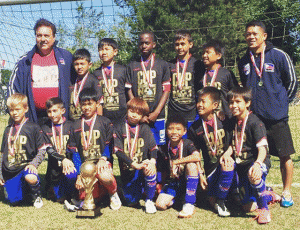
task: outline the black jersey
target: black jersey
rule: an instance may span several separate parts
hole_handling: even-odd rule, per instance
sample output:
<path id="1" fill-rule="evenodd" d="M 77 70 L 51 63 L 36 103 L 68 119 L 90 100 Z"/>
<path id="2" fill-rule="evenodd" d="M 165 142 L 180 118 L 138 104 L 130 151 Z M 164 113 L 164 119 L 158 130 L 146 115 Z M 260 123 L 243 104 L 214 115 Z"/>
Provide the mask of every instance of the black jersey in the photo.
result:
<path id="1" fill-rule="evenodd" d="M 233 153 L 234 158 L 237 165 L 250 165 L 257 160 L 258 154 L 258 144 L 261 143 L 267 147 L 267 138 L 266 129 L 264 124 L 254 113 L 250 113 L 247 120 L 243 137 L 243 144 L 241 149 L 241 153 L 237 157 L 237 149 L 236 140 L 236 136 L 235 127 L 233 130 L 233 136 L 232 143 L 234 152 Z M 267 156 L 264 162 L 269 169 L 271 165 L 270 162 L 270 156 L 267 152 Z M 237 125 L 238 138 L 239 137 L 242 130 L 243 123 Z M 237 124 L 236 118 L 232 118 L 234 124 Z"/>
<path id="2" fill-rule="evenodd" d="M 134 127 L 130 126 L 127 122 L 122 123 L 124 124 L 119 124 L 115 127 L 114 132 L 114 149 L 116 153 L 119 158 L 119 163 L 121 172 L 132 168 L 128 167 L 134 162 L 140 163 L 144 160 L 153 158 L 157 159 L 157 151 L 158 147 L 157 146 L 150 127 L 146 124 L 141 124 Z M 126 130 L 129 131 L 131 140 L 130 141 L 130 145 L 128 145 L 128 140 Z M 135 144 L 135 148 L 131 147 Z M 134 140 L 136 136 L 136 141 Z M 131 148 L 133 150 L 131 153 Z"/>
<path id="3" fill-rule="evenodd" d="M 146 69 L 150 79 L 149 78 L 150 84 L 147 79 L 144 73 L 142 66 L 141 60 L 139 59 L 135 61 L 130 62 L 128 68 L 126 83 L 126 87 L 132 89 L 132 92 L 135 97 L 140 97 L 145 100 L 148 104 L 151 112 L 155 110 L 159 103 L 162 96 L 163 92 L 170 90 L 170 71 L 168 63 L 160 59 L 156 58 L 155 59 L 154 63 L 151 69 L 151 60 L 150 60 Z M 159 115 L 157 119 L 165 117 L 165 110 L 164 107 Z"/>
<path id="4" fill-rule="evenodd" d="M 70 86 L 70 103 L 69 107 L 70 115 L 69 115 L 71 120 L 75 120 L 79 119 L 82 114 L 81 109 L 79 102 L 79 94 L 83 89 L 88 88 L 94 88 L 97 92 L 99 96 L 99 98 L 102 98 L 102 93 L 101 88 L 97 79 L 93 74 L 88 74 L 88 75 L 85 81 L 83 80 L 81 80 L 80 85 L 78 85 L 76 86 L 76 82 L 74 85 Z M 74 92 L 75 86 L 77 89 L 78 94 L 74 95 Z M 76 99 L 76 103 L 75 105 L 75 101 Z"/>
<path id="5" fill-rule="evenodd" d="M 45 148 L 49 145 L 42 130 L 39 125 L 36 124 L 27 120 L 22 127 L 17 126 L 18 130 L 21 129 L 17 138 L 16 132 L 17 133 L 16 126 L 11 124 L 7 126 L 4 132 L 1 151 L 3 155 L 3 171 L 4 171 L 10 174 L 17 175 L 21 171 L 35 158 L 37 154 L 39 149 Z M 9 151 L 9 141 L 13 149 L 13 152 Z M 8 134 L 12 131 L 10 135 Z"/>
<path id="6" fill-rule="evenodd" d="M 74 122 L 70 135 L 68 147 L 72 149 L 76 148 L 80 155 L 82 162 L 89 160 L 97 161 L 102 155 L 110 159 L 110 154 L 106 151 L 104 151 L 107 145 L 109 145 L 112 139 L 113 129 L 112 124 L 108 118 L 101 116 L 96 116 L 96 118 L 92 132 L 90 136 L 90 131 L 91 123 L 84 122 L 84 131 L 82 128 L 82 118 Z M 86 142 L 88 145 L 84 147 Z M 89 142 L 89 137 L 91 138 Z"/>
<path id="7" fill-rule="evenodd" d="M 125 82 L 127 72 L 126 71 L 126 67 L 118 64 L 114 64 L 113 71 L 113 80 L 111 80 L 111 75 L 105 78 L 103 77 L 102 70 L 103 68 L 101 67 L 95 70 L 93 74 L 96 76 L 102 89 L 103 101 L 103 116 L 109 118 L 114 125 L 116 122 L 120 122 L 125 119 L 127 106 L 126 105 Z M 112 69 L 111 72 L 112 74 Z"/>
<path id="8" fill-rule="evenodd" d="M 212 77 L 208 74 L 204 73 L 201 79 L 201 83 L 202 87 L 210 86 L 212 86 L 220 90 L 221 96 L 221 104 L 220 106 L 224 112 L 227 117 L 231 118 L 232 116 L 231 111 L 230 111 L 227 99 L 227 93 L 233 88 L 239 85 L 233 73 L 226 69 L 222 67 L 220 67 L 215 80 L 212 85 L 211 85 Z M 204 80 L 206 74 L 206 85 L 204 85 Z"/>
<path id="9" fill-rule="evenodd" d="M 215 141 L 215 126 L 214 122 L 211 127 L 210 123 L 206 125 L 208 132 L 209 143 L 208 142 L 203 125 L 202 119 L 201 118 L 194 122 L 191 126 L 188 131 L 188 138 L 193 141 L 197 149 L 201 150 L 204 161 L 204 165 L 206 176 L 210 175 L 217 167 L 219 163 L 220 158 L 223 154 L 228 148 L 230 144 L 231 140 L 231 128 L 230 124 L 228 120 L 222 121 L 216 117 L 217 125 L 217 144 Z M 211 150 L 214 149 L 215 153 Z"/>
<path id="10" fill-rule="evenodd" d="M 177 76 L 177 59 L 170 60 L 171 76 L 171 90 L 169 104 L 169 115 L 171 116 L 178 113 L 182 114 L 183 117 L 188 120 L 194 120 L 196 115 L 196 108 L 195 85 L 195 79 L 199 74 L 197 71 L 198 61 L 193 57 L 191 57 L 188 62 L 184 78 L 182 82 L 182 87 L 180 87 L 178 82 L 182 77 L 183 67 L 181 66 L 185 64 L 179 65 L 179 76 Z"/>

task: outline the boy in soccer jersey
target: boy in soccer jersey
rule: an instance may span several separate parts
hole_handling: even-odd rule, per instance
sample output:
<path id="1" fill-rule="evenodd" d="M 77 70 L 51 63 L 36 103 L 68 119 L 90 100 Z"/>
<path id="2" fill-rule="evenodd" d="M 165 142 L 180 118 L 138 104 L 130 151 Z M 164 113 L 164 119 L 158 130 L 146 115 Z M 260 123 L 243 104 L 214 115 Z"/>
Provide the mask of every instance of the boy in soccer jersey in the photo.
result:
<path id="1" fill-rule="evenodd" d="M 40 188 L 40 180 L 37 169 L 43 160 L 46 152 L 46 147 L 49 146 L 41 129 L 38 125 L 27 120 L 29 119 L 24 116 L 28 110 L 28 100 L 26 96 L 22 94 L 17 93 L 12 95 L 8 98 L 7 103 L 12 123 L 7 126 L 4 132 L 2 143 L 0 163 L 0 185 L 4 186 L 6 197 L 10 203 L 15 203 L 24 199 L 25 199 L 25 194 L 29 192 L 33 200 L 33 206 L 40 209 L 43 205 Z"/>
<path id="2" fill-rule="evenodd" d="M 94 187 L 93 195 L 95 199 L 101 199 L 107 192 L 110 196 L 110 208 L 117 211 L 121 206 L 121 202 L 117 193 L 117 185 L 115 177 L 113 175 L 111 165 L 109 162 L 111 155 L 108 146 L 112 140 L 113 128 L 109 119 L 105 117 L 97 115 L 97 108 L 99 105 L 99 96 L 94 88 L 84 88 L 79 95 L 79 101 L 83 115 L 82 117 L 74 122 L 70 135 L 69 145 L 69 149 L 75 154 L 74 152 L 79 152 L 80 158 L 78 159 L 73 158 L 74 164 L 80 164 L 86 161 L 91 161 L 95 163 L 97 168 L 97 172 L 96 177 L 98 180 Z M 79 190 L 81 199 L 85 195 L 83 191 L 84 187 L 80 177 L 82 177 L 78 175 L 75 187 Z"/>
<path id="3" fill-rule="evenodd" d="M 251 91 L 247 88 L 237 87 L 228 92 L 228 96 L 230 109 L 234 117 L 235 125 L 233 133 L 233 140 L 232 144 L 233 148 L 233 152 L 228 151 L 223 158 L 225 162 L 231 153 L 234 158 L 239 181 L 240 192 L 243 197 L 242 201 L 243 205 L 247 202 L 255 200 L 257 201 L 258 211 L 257 220 L 259 224 L 265 224 L 271 222 L 271 216 L 270 211 L 268 208 L 268 201 L 278 202 L 281 200 L 279 196 L 272 192 L 266 190 L 265 180 L 269 169 L 271 165 L 270 162 L 270 157 L 268 153 L 268 145 L 265 126 L 261 120 L 249 110 L 251 102 Z"/>
<path id="4" fill-rule="evenodd" d="M 222 110 L 222 114 L 230 118 L 232 117 L 228 104 L 227 99 L 227 94 L 229 90 L 238 85 L 238 83 L 233 73 L 225 68 L 223 68 L 221 64 L 223 59 L 224 53 L 224 47 L 220 41 L 216 40 L 211 40 L 203 46 L 203 51 L 202 56 L 203 62 L 206 68 L 206 71 L 201 81 L 203 87 L 211 86 L 216 88 L 220 90 L 221 96 L 221 100 L 220 107 Z"/>
<path id="5" fill-rule="evenodd" d="M 89 69 L 92 65 L 91 58 L 91 56 L 88 50 L 84 49 L 77 49 L 73 55 L 73 62 L 74 68 L 77 74 L 77 76 L 75 84 L 70 87 L 70 95 L 71 95 L 69 108 L 70 112 L 70 119 L 72 120 L 76 120 L 80 118 L 82 114 L 81 107 L 79 103 L 79 95 L 82 90 L 86 88 L 94 88 L 97 92 L 99 95 L 99 100 L 102 100 L 102 92 L 97 79 L 94 75 L 89 73 Z M 97 113 L 102 116 L 102 105 L 99 105 L 98 108 Z"/>
<path id="6" fill-rule="evenodd" d="M 207 180 L 201 183 L 203 189 L 207 189 L 209 201 L 212 206 L 218 212 L 219 216 L 229 216 L 230 212 L 225 205 L 225 201 L 232 183 L 234 175 L 234 162 L 232 158 L 228 157 L 225 161 L 222 157 L 229 147 L 230 143 L 230 135 L 229 131 L 230 129 L 228 120 L 221 121 L 215 114 L 220 102 L 220 91 L 214 87 L 206 87 L 198 91 L 198 99 L 197 108 L 200 118 L 192 124 L 188 131 L 188 138 L 194 142 L 197 149 L 201 150 L 204 161 L 204 167 Z"/>
<path id="7" fill-rule="evenodd" d="M 139 201 L 142 197 L 144 191 L 146 195 L 145 208 L 146 213 L 154 213 L 157 211 L 153 200 L 156 188 L 156 170 L 157 146 L 150 128 L 147 124 L 141 122 L 144 116 L 149 115 L 149 106 L 143 99 L 136 97 L 127 102 L 127 119 L 123 124 L 119 124 L 115 129 L 114 140 L 115 152 L 119 159 L 119 163 L 123 188 L 124 196 L 129 206 L 133 206 L 139 203 Z"/>
<path id="8" fill-rule="evenodd" d="M 71 159 L 67 159 L 71 156 L 66 152 L 67 142 L 68 142 L 72 124 L 72 122 L 67 120 L 64 116 L 66 110 L 61 99 L 57 97 L 49 99 L 46 103 L 47 111 L 49 119 L 42 127 L 43 132 L 45 133 L 53 147 L 52 149 L 47 148 L 48 158 L 48 163 L 46 177 L 46 192 L 51 191 L 57 201 L 62 201 L 65 199 L 70 199 L 74 194 L 75 186 L 75 182 L 77 177 L 77 173 L 74 165 Z"/>
<path id="9" fill-rule="evenodd" d="M 168 116 L 170 117 L 179 115 L 187 120 L 188 127 L 194 122 L 197 116 L 196 109 L 195 84 L 196 79 L 198 75 L 197 67 L 202 64 L 194 58 L 190 52 L 190 50 L 193 46 L 192 38 L 190 32 L 185 30 L 178 30 L 175 35 L 174 42 L 175 50 L 177 54 L 176 58 L 170 61 L 171 75 L 171 89 L 170 98 L 168 106 Z"/>
<path id="10" fill-rule="evenodd" d="M 99 42 L 98 47 L 99 55 L 102 62 L 102 66 L 95 70 L 93 74 L 97 77 L 99 82 L 102 89 L 103 101 L 103 116 L 108 117 L 115 126 L 119 122 L 124 122 L 126 115 L 126 98 L 125 89 L 126 67 L 118 64 L 114 61 L 114 57 L 118 54 L 118 45 L 116 41 L 110 38 L 104 38 Z"/>
<path id="11" fill-rule="evenodd" d="M 140 97 L 146 101 L 150 108 L 150 113 L 142 118 L 142 122 L 148 123 L 150 126 L 157 144 L 162 146 L 165 142 L 165 105 L 169 96 L 170 88 L 170 72 L 169 65 L 164 61 L 157 58 L 153 52 L 153 50 L 156 46 L 155 39 L 153 32 L 146 31 L 141 33 L 139 36 L 139 49 L 141 53 L 141 57 L 137 60 L 129 62 L 128 73 L 125 86 L 129 89 L 128 92 L 129 99 L 136 97 Z"/>
<path id="12" fill-rule="evenodd" d="M 186 218 L 191 217 L 194 213 L 194 204 L 196 201 L 196 194 L 199 178 L 199 170 L 198 166 L 200 162 L 200 155 L 191 140 L 183 139 L 183 137 L 187 131 L 186 127 L 187 123 L 185 119 L 179 116 L 173 116 L 168 118 L 166 125 L 166 130 L 169 142 L 162 146 L 162 151 L 165 156 L 164 160 L 165 168 L 168 171 L 166 183 L 158 197 L 156 203 L 157 209 L 164 210 L 173 205 L 174 201 L 183 194 L 185 194 L 185 203 L 178 216 L 180 218 Z M 201 173 L 202 180 L 205 179 Z"/>

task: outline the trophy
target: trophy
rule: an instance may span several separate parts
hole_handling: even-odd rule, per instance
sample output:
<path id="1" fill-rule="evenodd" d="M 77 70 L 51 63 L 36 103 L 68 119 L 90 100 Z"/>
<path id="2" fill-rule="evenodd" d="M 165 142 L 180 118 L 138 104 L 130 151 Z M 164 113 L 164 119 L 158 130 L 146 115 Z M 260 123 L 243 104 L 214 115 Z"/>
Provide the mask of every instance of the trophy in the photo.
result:
<path id="1" fill-rule="evenodd" d="M 81 165 L 80 172 L 81 179 L 84 186 L 85 196 L 84 202 L 82 208 L 78 210 L 77 211 L 76 217 L 79 218 L 94 218 L 100 215 L 100 208 L 95 206 L 93 195 L 94 184 L 96 183 L 98 179 L 96 177 L 96 165 L 91 161 L 86 161 Z"/>

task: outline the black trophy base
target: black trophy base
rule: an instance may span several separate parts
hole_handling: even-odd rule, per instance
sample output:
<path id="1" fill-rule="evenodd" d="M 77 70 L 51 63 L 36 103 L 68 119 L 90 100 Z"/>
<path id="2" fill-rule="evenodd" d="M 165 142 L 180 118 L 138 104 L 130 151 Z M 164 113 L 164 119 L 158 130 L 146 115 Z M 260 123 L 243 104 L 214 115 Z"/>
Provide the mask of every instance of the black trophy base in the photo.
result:
<path id="1" fill-rule="evenodd" d="M 92 210 L 88 210 L 80 209 L 76 211 L 76 218 L 95 218 L 101 215 L 100 208 L 101 207 L 98 207 Z"/>

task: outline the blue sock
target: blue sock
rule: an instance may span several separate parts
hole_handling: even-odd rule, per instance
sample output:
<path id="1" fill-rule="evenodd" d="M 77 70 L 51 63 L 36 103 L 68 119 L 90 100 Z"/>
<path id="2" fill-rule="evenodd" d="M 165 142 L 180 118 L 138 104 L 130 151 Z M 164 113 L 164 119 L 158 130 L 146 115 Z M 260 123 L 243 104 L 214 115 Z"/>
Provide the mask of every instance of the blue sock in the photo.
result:
<path id="1" fill-rule="evenodd" d="M 259 209 L 264 208 L 268 210 L 268 206 L 267 199 L 269 195 L 265 194 L 266 190 L 265 182 L 262 178 L 261 180 L 257 185 L 251 184 L 251 185 L 255 190 L 257 193 L 257 204 Z"/>
<path id="2" fill-rule="evenodd" d="M 187 203 L 194 204 L 196 201 L 196 192 L 199 180 L 199 177 L 197 176 L 195 177 L 191 176 L 187 176 L 186 181 L 186 188 L 185 203 Z"/>
<path id="3" fill-rule="evenodd" d="M 149 200 L 153 200 L 155 194 L 156 188 L 156 175 L 151 175 L 153 176 L 145 176 L 145 188 L 146 200 L 151 199 Z"/>
<path id="4" fill-rule="evenodd" d="M 218 198 L 222 200 L 225 200 L 227 196 L 231 185 L 233 180 L 234 172 L 235 171 L 221 171 L 219 179 L 219 183 L 218 190 L 217 195 L 218 193 Z"/>

